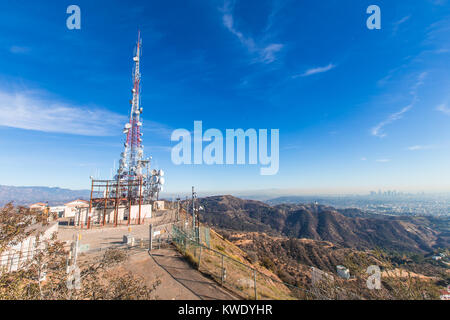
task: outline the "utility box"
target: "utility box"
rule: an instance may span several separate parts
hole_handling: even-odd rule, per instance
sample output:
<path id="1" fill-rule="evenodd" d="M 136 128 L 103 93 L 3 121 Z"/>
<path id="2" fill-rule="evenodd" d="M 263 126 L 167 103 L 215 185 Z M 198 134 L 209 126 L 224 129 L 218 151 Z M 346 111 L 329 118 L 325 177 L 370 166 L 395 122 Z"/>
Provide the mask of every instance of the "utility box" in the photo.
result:
<path id="1" fill-rule="evenodd" d="M 128 245 L 132 246 L 134 245 L 135 241 L 134 237 L 131 235 L 124 235 L 123 238 L 123 243 L 127 244 Z"/>

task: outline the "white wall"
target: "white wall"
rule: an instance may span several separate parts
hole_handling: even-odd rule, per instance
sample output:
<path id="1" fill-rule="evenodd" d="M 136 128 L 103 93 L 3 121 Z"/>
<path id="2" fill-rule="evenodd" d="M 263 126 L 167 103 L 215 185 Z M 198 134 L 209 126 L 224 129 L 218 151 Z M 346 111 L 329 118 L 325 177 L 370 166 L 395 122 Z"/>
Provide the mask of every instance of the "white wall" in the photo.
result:
<path id="1" fill-rule="evenodd" d="M 83 221 L 83 225 L 87 225 L 89 214 L 89 208 L 79 208 L 75 217 L 75 225 L 79 225 L 81 220 Z M 152 204 L 141 205 L 141 223 L 152 217 Z M 93 208 L 91 215 L 91 223 L 102 223 L 103 219 L 104 209 L 97 209 Z M 120 206 L 118 209 L 118 224 L 121 221 L 128 221 L 124 218 L 128 218 L 129 214 L 128 208 L 124 206 Z M 136 224 L 139 216 L 139 205 L 133 205 L 131 208 L 131 224 Z M 105 220 L 108 225 L 114 223 L 114 214 L 115 210 L 112 208 L 106 210 Z"/>
<path id="2" fill-rule="evenodd" d="M 33 258 L 36 250 L 44 249 L 43 241 L 48 240 L 52 237 L 53 233 L 58 232 L 58 223 L 53 223 L 42 234 L 39 239 L 39 243 L 37 243 L 36 235 L 32 235 L 25 239 L 21 242 L 13 246 L 11 246 L 0 255 L 0 269 L 4 268 L 8 272 L 16 271 L 27 261 Z"/>
<path id="3" fill-rule="evenodd" d="M 53 206 L 55 207 L 50 207 L 50 213 L 56 213 L 59 218 L 61 214 L 63 218 L 65 214 L 65 211 L 66 207 L 64 206 Z"/>

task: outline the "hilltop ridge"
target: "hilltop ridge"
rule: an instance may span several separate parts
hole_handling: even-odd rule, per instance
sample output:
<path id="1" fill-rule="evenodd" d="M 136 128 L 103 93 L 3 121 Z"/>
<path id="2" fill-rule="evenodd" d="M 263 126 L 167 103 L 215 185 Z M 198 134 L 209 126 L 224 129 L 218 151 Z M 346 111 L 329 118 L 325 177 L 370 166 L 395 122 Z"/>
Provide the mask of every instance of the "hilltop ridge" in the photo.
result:
<path id="1" fill-rule="evenodd" d="M 322 241 L 327 241 L 345 247 L 360 249 L 373 249 L 379 247 L 390 250 L 416 252 L 430 252 L 437 247 L 450 247 L 448 232 L 444 226 L 449 222 L 444 217 L 442 221 L 443 228 L 436 228 L 436 218 L 420 217 L 397 217 L 372 214 L 367 214 L 357 209 L 347 209 L 341 210 L 328 206 L 313 204 L 283 204 L 272 206 L 266 203 L 254 200 L 244 200 L 229 195 L 208 197 L 199 199 L 200 204 L 205 210 L 201 211 L 201 220 L 207 224 L 223 229 L 252 232 L 264 232 L 270 235 L 277 235 L 294 238 L 305 238 Z"/>

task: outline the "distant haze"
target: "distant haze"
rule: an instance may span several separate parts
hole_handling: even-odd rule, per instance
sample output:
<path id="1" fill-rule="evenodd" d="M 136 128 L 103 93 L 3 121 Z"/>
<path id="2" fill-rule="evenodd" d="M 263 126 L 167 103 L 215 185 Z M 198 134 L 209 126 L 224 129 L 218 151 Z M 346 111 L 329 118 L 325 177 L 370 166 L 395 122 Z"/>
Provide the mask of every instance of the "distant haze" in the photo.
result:
<path id="1" fill-rule="evenodd" d="M 38 202 L 47 202 L 48 200 L 49 205 L 56 205 L 65 203 L 75 199 L 89 199 L 90 195 L 90 190 L 76 190 L 64 189 L 56 187 L 26 187 L 6 186 L 0 185 L 0 206 L 12 201 L 16 205 L 27 205 Z"/>

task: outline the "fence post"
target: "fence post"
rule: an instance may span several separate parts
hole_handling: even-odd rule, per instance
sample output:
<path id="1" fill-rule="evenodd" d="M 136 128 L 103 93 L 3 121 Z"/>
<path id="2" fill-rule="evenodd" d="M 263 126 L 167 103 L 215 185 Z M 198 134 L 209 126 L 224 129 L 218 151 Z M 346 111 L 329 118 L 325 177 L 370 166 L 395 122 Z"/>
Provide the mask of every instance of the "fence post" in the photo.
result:
<path id="1" fill-rule="evenodd" d="M 153 224 L 150 224 L 149 229 L 149 251 L 153 250 L 152 249 L 153 233 Z"/>
<path id="2" fill-rule="evenodd" d="M 224 277 L 224 257 L 222 253 L 221 255 L 222 259 L 221 260 L 221 284 L 223 287 Z"/>
<path id="3" fill-rule="evenodd" d="M 254 288 L 255 300 L 259 300 L 257 298 L 257 289 L 256 274 L 256 270 L 254 270 L 254 276 L 253 274 L 254 278 Z"/>
<path id="4" fill-rule="evenodd" d="M 202 247 L 200 246 L 199 258 L 198 265 L 198 270 L 200 270 L 201 257 L 202 251 Z"/>

